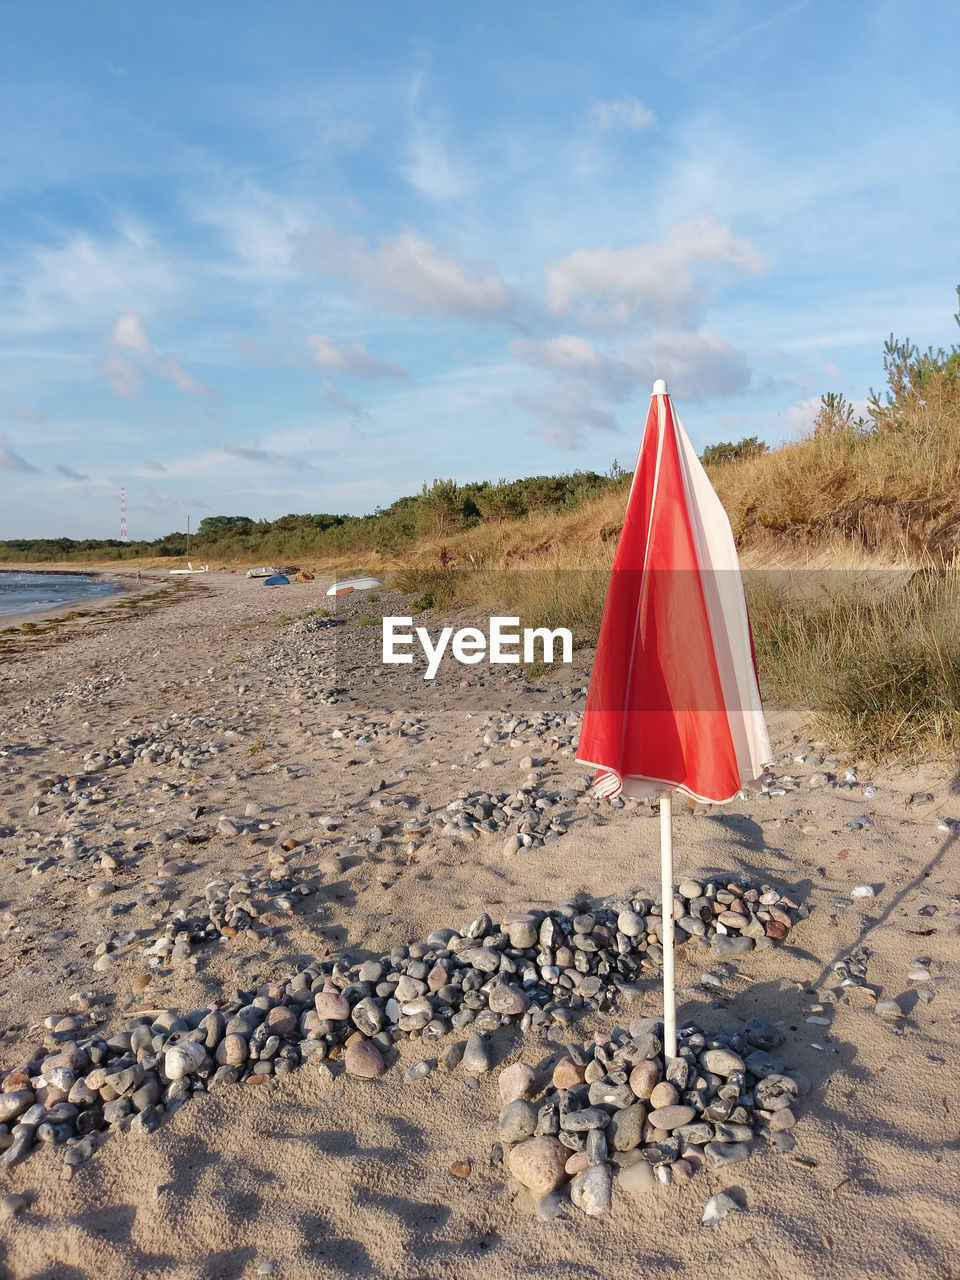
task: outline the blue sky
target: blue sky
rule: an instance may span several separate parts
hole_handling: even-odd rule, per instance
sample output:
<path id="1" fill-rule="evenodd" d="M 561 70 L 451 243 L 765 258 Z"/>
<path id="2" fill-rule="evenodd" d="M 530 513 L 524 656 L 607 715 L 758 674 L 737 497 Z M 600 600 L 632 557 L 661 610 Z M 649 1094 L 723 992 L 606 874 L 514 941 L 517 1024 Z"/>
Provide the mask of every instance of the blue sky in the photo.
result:
<path id="1" fill-rule="evenodd" d="M 420 2 L 87 4 L 22 1 L 0 11 L 0 536 L 117 536 L 120 486 L 126 487 L 131 537 L 151 537 L 219 513 L 269 517 L 300 511 L 368 512 L 438 476 L 467 480 L 633 464 L 652 381 L 663 375 L 696 446 L 755 433 L 773 444 L 804 430 L 824 390 L 860 401 L 882 382 L 882 343 L 891 330 L 927 345 L 953 342 L 958 262 L 958 30 L 954 4 L 725 0 L 721 3 Z"/>

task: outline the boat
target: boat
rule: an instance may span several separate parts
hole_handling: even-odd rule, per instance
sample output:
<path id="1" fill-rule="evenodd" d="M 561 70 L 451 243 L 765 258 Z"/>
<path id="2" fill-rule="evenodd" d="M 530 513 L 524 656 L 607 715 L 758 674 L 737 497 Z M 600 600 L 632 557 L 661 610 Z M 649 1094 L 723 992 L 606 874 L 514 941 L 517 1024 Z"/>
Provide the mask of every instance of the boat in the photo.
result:
<path id="1" fill-rule="evenodd" d="M 382 579 L 372 577 L 360 577 L 333 583 L 326 591 L 326 596 L 335 596 L 361 590 L 366 590 L 383 585 Z"/>
<path id="2" fill-rule="evenodd" d="M 280 568 L 274 567 L 259 567 L 247 571 L 246 577 L 255 579 L 271 577 L 281 572 Z"/>
<path id="3" fill-rule="evenodd" d="M 209 566 L 205 564 L 204 566 L 195 569 L 189 560 L 187 568 L 177 568 L 169 570 L 169 575 L 185 575 L 200 574 L 209 572 Z"/>
<path id="4" fill-rule="evenodd" d="M 280 572 L 265 579 L 264 585 L 270 587 L 289 585 L 290 581 L 288 577 Z"/>

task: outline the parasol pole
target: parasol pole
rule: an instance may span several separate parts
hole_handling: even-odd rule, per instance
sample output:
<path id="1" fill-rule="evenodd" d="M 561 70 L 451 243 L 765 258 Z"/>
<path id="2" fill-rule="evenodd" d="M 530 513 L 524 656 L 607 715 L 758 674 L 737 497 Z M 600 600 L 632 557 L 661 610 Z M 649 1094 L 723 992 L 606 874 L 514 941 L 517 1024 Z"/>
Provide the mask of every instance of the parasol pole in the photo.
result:
<path id="1" fill-rule="evenodd" d="M 662 909 L 663 991 L 664 1028 L 663 1048 L 665 1065 L 677 1055 L 676 1032 L 676 1003 L 673 905 L 674 907 L 672 821 L 672 793 L 668 790 L 660 794 L 661 884 Z"/>

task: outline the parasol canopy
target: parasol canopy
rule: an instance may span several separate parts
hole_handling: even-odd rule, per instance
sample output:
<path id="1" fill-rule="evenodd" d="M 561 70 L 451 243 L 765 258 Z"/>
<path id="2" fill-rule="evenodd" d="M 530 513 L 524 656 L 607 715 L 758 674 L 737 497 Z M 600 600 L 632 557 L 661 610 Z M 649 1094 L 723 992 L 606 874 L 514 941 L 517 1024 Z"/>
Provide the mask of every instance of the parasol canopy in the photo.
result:
<path id="1" fill-rule="evenodd" d="M 758 778 L 772 755 L 764 721 L 739 562 L 729 522 L 661 381 L 655 384 L 608 589 L 576 759 L 597 768 L 595 788 L 600 795 L 645 798 L 676 788 L 699 802 L 724 803 Z"/>

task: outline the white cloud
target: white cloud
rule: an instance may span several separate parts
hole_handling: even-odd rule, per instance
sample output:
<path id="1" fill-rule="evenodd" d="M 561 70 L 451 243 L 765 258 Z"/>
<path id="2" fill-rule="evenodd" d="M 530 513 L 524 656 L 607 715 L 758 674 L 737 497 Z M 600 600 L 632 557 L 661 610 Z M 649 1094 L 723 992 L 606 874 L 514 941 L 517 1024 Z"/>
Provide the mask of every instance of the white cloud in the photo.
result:
<path id="1" fill-rule="evenodd" d="M 620 99 L 593 104 L 588 114 L 588 123 L 591 128 L 600 132 L 615 130 L 640 131 L 652 127 L 656 122 L 656 116 L 643 102 L 634 97 L 625 97 Z"/>
<path id="2" fill-rule="evenodd" d="M 331 405 L 347 414 L 355 422 L 371 421 L 371 415 L 365 411 L 362 407 L 338 391 L 327 379 L 323 381 L 325 397 Z"/>
<path id="3" fill-rule="evenodd" d="M 591 403 L 580 388 L 565 388 L 540 396 L 532 396 L 525 393 L 516 394 L 516 403 L 536 415 L 539 424 L 533 433 L 563 448 L 574 449 L 585 443 L 586 433 L 592 430 L 619 432 L 620 428 L 613 413 L 607 406 Z"/>
<path id="4" fill-rule="evenodd" d="M 38 473 L 38 468 L 29 463 L 5 443 L 5 437 L 0 433 L 0 471 L 5 471 L 21 473 Z"/>
<path id="5" fill-rule="evenodd" d="M 20 334 L 59 331 L 102 323 L 110 315 L 130 310 L 132 301 L 165 299 L 179 287 L 178 273 L 160 246 L 141 225 L 129 219 L 121 223 L 113 239 L 98 239 L 86 232 L 77 232 L 54 246 L 34 246 L 26 249 L 6 268 L 0 282 L 9 299 L 4 327 Z"/>
<path id="6" fill-rule="evenodd" d="M 160 376 L 170 380 L 184 393 L 194 395 L 210 395 L 210 389 L 197 382 L 175 357 L 167 357 L 156 365 L 155 372 Z"/>
<path id="7" fill-rule="evenodd" d="M 242 266 L 236 274 L 242 278 L 262 280 L 288 280 L 299 274 L 295 262 L 299 246 L 309 229 L 304 216 L 294 203 L 265 189 L 249 179 L 225 179 L 218 193 L 191 202 L 191 211 L 198 220 L 217 229 Z"/>
<path id="8" fill-rule="evenodd" d="M 436 132 L 419 123 L 414 128 L 410 144 L 410 160 L 401 168 L 401 172 L 413 186 L 430 199 L 440 201 L 454 199 L 464 194 L 470 188 L 467 179 L 453 164 L 443 140 Z"/>
<path id="9" fill-rule="evenodd" d="M 715 396 L 729 396 L 746 390 L 750 382 L 750 371 L 745 356 L 712 331 L 701 329 L 696 331 L 657 331 L 632 344 L 624 351 L 609 355 L 600 352 L 594 344 L 580 336 L 567 334 L 540 340 L 515 340 L 510 345 L 511 353 L 526 363 L 550 372 L 562 382 L 573 380 L 590 383 L 609 399 L 620 400 L 627 398 L 640 385 L 648 389 L 657 378 L 666 378 L 672 392 L 686 400 L 701 400 Z"/>
<path id="10" fill-rule="evenodd" d="M 706 329 L 694 331 L 657 332 L 637 342 L 631 351 L 630 360 L 639 380 L 650 385 L 658 378 L 665 379 L 672 394 L 685 400 L 696 401 L 739 394 L 749 388 L 751 373 L 745 355 L 734 348 L 716 333 Z"/>
<path id="11" fill-rule="evenodd" d="M 406 370 L 398 363 L 383 360 L 371 355 L 362 344 L 343 344 L 326 335 L 314 335 L 307 338 L 306 342 L 312 353 L 312 361 L 318 368 L 361 378 L 404 378 L 408 376 Z"/>
<path id="12" fill-rule="evenodd" d="M 159 474 L 166 474 L 166 467 L 158 461 L 154 460 L 146 460 L 142 465 L 142 470 L 150 473 Z"/>
<path id="13" fill-rule="evenodd" d="M 113 343 L 118 346 L 128 348 L 148 358 L 153 359 L 155 353 L 144 324 L 140 316 L 132 313 L 124 313 L 117 318 L 111 331 L 110 338 Z"/>
<path id="14" fill-rule="evenodd" d="M 553 311 L 560 313 L 578 309 L 585 318 L 605 323 L 624 324 L 639 316 L 649 324 L 681 325 L 693 322 L 709 292 L 709 277 L 722 267 L 744 276 L 760 275 L 765 265 L 761 254 L 746 241 L 735 236 L 727 224 L 705 214 L 677 222 L 661 240 L 620 249 L 579 249 L 545 268 L 547 301 Z"/>
<path id="15" fill-rule="evenodd" d="M 176 358 L 169 356 L 161 359 L 157 354 L 141 317 L 133 313 L 122 313 L 115 321 L 108 340 L 111 347 L 101 364 L 101 370 L 115 394 L 128 397 L 138 394 L 143 383 L 140 371 L 117 353 L 117 348 L 136 353 L 147 370 L 157 376 L 171 381 L 184 393 L 194 395 L 209 395 L 210 391 L 196 380 Z"/>
<path id="16" fill-rule="evenodd" d="M 500 276 L 492 271 L 480 269 L 469 271 L 420 233 L 408 228 L 393 237 L 384 240 L 375 248 L 361 238 L 324 237 L 315 239 L 310 248 L 313 261 L 325 271 L 354 280 L 369 299 L 404 314 L 449 314 L 484 320 L 503 318 L 511 307 L 510 294 Z"/>
<path id="17" fill-rule="evenodd" d="M 628 362 L 601 354 L 591 342 L 577 335 L 564 334 L 546 339 L 518 339 L 510 343 L 511 353 L 526 364 L 549 371 L 559 378 L 571 377 L 591 382 L 613 399 L 625 398 L 636 384 L 638 375 Z"/>
<path id="18" fill-rule="evenodd" d="M 116 395 L 128 398 L 133 398 L 138 394 L 142 386 L 142 378 L 140 372 L 126 360 L 115 354 L 107 354 L 100 363 L 100 371 L 106 379 L 111 389 Z"/>
<path id="19" fill-rule="evenodd" d="M 411 131 L 408 162 L 400 167 L 400 173 L 422 194 L 433 201 L 446 201 L 463 195 L 470 188 L 471 182 L 464 169 L 451 158 L 445 136 L 445 122 L 443 116 L 435 111 L 426 116 L 421 109 L 423 74 L 419 71 L 413 78 L 410 91 Z"/>

